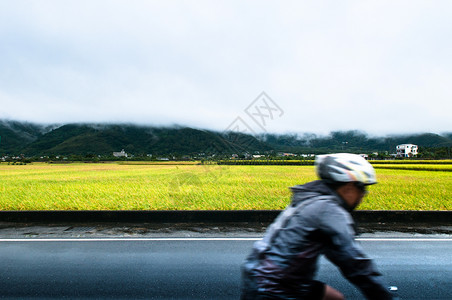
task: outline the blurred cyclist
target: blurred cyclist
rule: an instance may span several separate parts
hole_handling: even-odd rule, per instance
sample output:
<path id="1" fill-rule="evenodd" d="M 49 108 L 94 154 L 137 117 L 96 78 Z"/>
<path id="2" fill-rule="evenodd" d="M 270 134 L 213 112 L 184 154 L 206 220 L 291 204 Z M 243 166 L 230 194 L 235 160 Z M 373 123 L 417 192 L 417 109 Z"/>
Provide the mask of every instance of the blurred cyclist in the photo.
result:
<path id="1" fill-rule="evenodd" d="M 366 194 L 366 186 L 377 183 L 374 169 L 365 159 L 358 155 L 343 153 L 317 156 L 315 162 L 317 175 L 322 179 L 302 185 L 292 187 L 292 202 L 278 217 L 268 229 L 263 239 L 255 243 L 252 252 L 242 266 L 242 292 L 241 299 L 344 299 L 342 293 L 324 283 L 314 280 L 319 255 L 323 254 L 332 262 L 339 267 L 343 275 L 361 290 L 367 299 L 393 299 L 391 295 L 378 279 L 380 275 L 372 262 L 364 253 L 361 247 L 355 241 L 354 224 L 350 212 L 359 205 Z"/>

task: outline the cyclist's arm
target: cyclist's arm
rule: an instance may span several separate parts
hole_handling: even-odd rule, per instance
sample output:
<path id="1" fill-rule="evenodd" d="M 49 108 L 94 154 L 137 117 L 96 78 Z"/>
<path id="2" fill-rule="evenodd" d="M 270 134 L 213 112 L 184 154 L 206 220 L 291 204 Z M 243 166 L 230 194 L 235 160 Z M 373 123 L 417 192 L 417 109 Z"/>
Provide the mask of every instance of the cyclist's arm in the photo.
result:
<path id="1" fill-rule="evenodd" d="M 354 237 L 355 233 L 353 227 L 353 221 L 348 213 L 344 210 L 334 205 L 326 205 L 321 217 L 321 229 L 328 238 L 328 242 L 325 253 L 327 258 L 340 268 L 343 275 L 363 292 L 367 299 L 392 299 L 390 292 L 383 286 L 378 277 L 381 275 L 377 270 L 371 259 L 365 255 L 360 245 L 356 243 Z"/>

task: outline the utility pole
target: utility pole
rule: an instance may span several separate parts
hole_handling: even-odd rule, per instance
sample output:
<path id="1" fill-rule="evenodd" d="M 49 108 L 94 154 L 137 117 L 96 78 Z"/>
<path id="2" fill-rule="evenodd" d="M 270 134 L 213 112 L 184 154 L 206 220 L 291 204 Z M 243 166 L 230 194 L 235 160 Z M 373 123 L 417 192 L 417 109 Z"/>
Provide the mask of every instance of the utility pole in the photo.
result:
<path id="1" fill-rule="evenodd" d="M 347 141 L 343 141 L 342 144 L 342 150 L 344 150 L 344 146 L 345 146 L 349 143 Z"/>

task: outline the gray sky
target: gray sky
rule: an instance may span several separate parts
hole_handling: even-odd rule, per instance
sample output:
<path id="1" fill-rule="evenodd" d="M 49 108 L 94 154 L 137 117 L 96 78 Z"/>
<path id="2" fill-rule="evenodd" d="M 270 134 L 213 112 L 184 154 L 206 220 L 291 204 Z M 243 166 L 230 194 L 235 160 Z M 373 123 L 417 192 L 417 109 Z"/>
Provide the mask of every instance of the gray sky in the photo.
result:
<path id="1" fill-rule="evenodd" d="M 0 0 L 0 118 L 46 123 L 91 122 L 126 122 L 156 125 L 178 124 L 217 130 L 235 129 L 257 132 L 303 132 L 326 133 L 333 130 L 359 129 L 374 134 L 425 132 L 452 132 L 452 89 L 452 1 L 361 1 L 140 1 Z"/>

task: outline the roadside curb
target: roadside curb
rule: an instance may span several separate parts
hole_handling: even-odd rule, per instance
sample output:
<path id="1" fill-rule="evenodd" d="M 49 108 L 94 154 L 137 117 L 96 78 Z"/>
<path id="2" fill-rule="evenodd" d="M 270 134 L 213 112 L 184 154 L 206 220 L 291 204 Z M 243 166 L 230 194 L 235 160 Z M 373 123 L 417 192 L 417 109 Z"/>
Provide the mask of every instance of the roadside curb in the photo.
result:
<path id="1" fill-rule="evenodd" d="M 129 210 L 125 211 L 0 211 L 0 222 L 27 223 L 87 223 L 91 222 L 100 223 L 106 222 L 113 223 L 205 223 L 258 223 L 267 224 L 272 222 L 281 211 L 279 210 L 247 210 L 225 211 L 198 210 L 184 211 L 132 211 Z M 452 225 L 452 211 L 377 211 L 359 210 L 351 213 L 358 224 L 410 224 L 414 225 L 419 224 L 431 224 L 448 226 Z"/>

